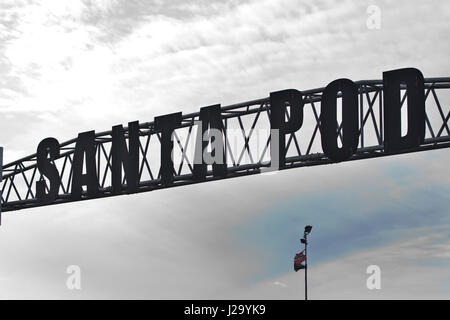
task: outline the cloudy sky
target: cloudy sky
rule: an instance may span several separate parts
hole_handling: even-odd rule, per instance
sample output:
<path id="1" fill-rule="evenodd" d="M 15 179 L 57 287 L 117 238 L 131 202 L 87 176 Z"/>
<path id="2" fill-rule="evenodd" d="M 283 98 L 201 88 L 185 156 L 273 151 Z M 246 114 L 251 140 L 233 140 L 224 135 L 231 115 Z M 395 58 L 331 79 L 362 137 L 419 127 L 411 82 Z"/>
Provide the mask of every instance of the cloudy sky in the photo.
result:
<path id="1" fill-rule="evenodd" d="M 0 298 L 242 298 L 303 299 L 303 271 L 296 273 L 292 271 L 293 255 L 300 250 L 299 238 L 305 224 L 312 224 L 309 255 L 309 296 L 313 299 L 354 298 L 360 299 L 450 298 L 450 233 L 448 149 L 326 166 L 289 170 L 272 175 L 260 175 L 132 195 L 4 213 L 0 230 Z M 65 141 L 86 130 L 106 131 L 114 125 L 136 120 L 152 121 L 155 116 L 178 111 L 193 112 L 204 106 L 219 103 L 224 105 L 265 97 L 271 92 L 287 88 L 308 89 L 325 86 L 337 78 L 380 79 L 383 71 L 405 67 L 417 67 L 427 77 L 450 76 L 449 41 L 448 35 L 450 12 L 448 1 L 305 1 L 301 0 L 215 1 L 143 1 L 121 0 L 22 1 L 2 0 L 0 4 L 0 135 L 6 163 L 35 152 L 38 142 L 49 136 Z M 68 290 L 66 269 L 70 264 L 81 267 L 81 290 Z M 366 269 L 370 264 L 381 267 L 381 290 L 368 290 Z M 381 29 L 367 28 L 367 7 L 377 5 L 381 14 Z"/>

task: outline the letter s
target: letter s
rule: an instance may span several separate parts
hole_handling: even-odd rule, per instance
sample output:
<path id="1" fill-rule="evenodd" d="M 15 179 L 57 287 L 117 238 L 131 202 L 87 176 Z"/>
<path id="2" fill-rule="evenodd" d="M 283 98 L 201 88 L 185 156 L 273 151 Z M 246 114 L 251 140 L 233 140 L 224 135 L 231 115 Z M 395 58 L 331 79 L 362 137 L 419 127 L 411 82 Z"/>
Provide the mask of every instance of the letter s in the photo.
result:
<path id="1" fill-rule="evenodd" d="M 50 183 L 49 193 L 45 193 L 46 185 L 45 180 L 40 180 L 36 182 L 36 197 L 42 202 L 46 204 L 53 202 L 57 197 L 60 184 L 60 178 L 58 170 L 56 167 L 51 161 L 56 159 L 60 154 L 60 149 L 59 142 L 54 138 L 46 138 L 39 143 L 37 150 L 37 167 L 39 171 L 43 176 L 47 177 Z"/>

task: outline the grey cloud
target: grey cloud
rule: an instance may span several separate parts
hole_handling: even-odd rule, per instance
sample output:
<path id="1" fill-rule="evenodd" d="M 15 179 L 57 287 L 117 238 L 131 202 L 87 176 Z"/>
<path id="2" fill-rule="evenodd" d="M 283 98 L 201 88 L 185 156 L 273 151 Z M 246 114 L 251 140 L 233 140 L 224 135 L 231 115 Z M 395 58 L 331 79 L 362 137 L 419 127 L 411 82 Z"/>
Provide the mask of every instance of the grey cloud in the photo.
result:
<path id="1" fill-rule="evenodd" d="M 268 96 L 269 92 L 287 88 L 307 89 L 324 86 L 335 78 L 346 77 L 354 79 L 380 78 L 382 70 L 413 65 L 423 70 L 425 76 L 444 76 L 449 67 L 447 56 L 446 2 L 378 1 L 382 9 L 383 27 L 378 31 L 368 30 L 365 25 L 367 2 L 345 2 L 333 6 L 331 1 L 316 2 L 312 5 L 296 1 L 257 1 L 205 8 L 190 4 L 175 3 L 182 9 L 167 9 L 164 4 L 151 6 L 144 2 L 113 2 L 113 9 L 97 8 L 90 2 L 83 3 L 86 15 L 77 20 L 70 16 L 52 18 L 50 28 L 56 28 L 73 47 L 59 54 L 43 69 L 42 80 L 30 82 L 52 94 L 61 92 L 60 84 L 69 80 L 64 96 L 49 106 L 49 101 L 40 96 L 41 91 L 29 93 L 29 81 L 37 78 L 31 69 L 14 69 L 0 51 L 0 84 L 12 87 L 17 96 L 13 99 L 3 92 L 1 96 L 15 112 L 8 111 L 9 119 L 2 113 L 4 123 L 0 129 L 7 155 L 11 160 L 33 153 L 39 140 L 51 135 L 62 141 L 75 137 L 78 132 L 94 129 L 104 131 L 113 125 L 135 120 L 148 121 L 161 114 L 178 111 L 193 112 L 201 106 L 217 103 L 227 104 Z M 379 178 L 389 160 L 378 159 L 328 167 L 298 169 L 270 176 L 257 176 L 135 195 L 40 208 L 4 215 L 0 232 L 0 250 L 5 258 L 0 267 L 1 298 L 48 297 L 77 298 L 133 297 L 137 298 L 298 297 L 300 283 L 299 274 L 280 276 L 255 285 L 248 279 L 262 268 L 260 256 L 264 249 L 236 237 L 232 230 L 288 196 L 294 197 L 303 192 L 322 189 L 324 177 L 350 185 L 356 177 L 365 177 L 379 188 L 392 186 Z M 402 274 L 402 270 L 388 271 L 398 263 L 403 265 L 404 255 L 385 261 L 384 256 L 400 247 L 393 246 L 348 256 L 334 264 L 318 265 L 312 275 L 314 297 L 334 297 L 345 290 L 341 297 L 354 297 L 366 289 L 358 287 L 365 277 L 363 268 L 370 255 L 380 254 L 390 280 Z M 423 183 L 448 183 L 445 150 L 437 153 L 396 158 L 399 165 L 410 164 L 419 171 L 415 177 Z M 395 286 L 385 297 L 421 297 L 417 292 L 409 291 L 414 274 L 425 270 L 413 264 Z M 80 264 L 84 281 L 82 292 L 67 291 L 65 268 L 70 264 Z M 436 281 L 446 274 L 440 268 L 438 273 L 429 272 L 421 285 L 438 297 Z M 30 102 L 36 113 L 20 110 L 18 102 Z M 86 31 L 90 37 L 75 37 L 72 30 Z M 9 49 L 17 35 L 11 32 L 11 39 L 0 50 Z M 72 60 L 71 70 L 65 70 L 59 63 Z M 47 72 L 53 72 L 57 66 L 65 71 L 48 77 Z M 288 285 L 273 289 L 275 280 Z M 326 274 L 331 285 L 318 280 Z M 351 281 L 339 277 L 347 270 Z M 406 254 L 422 254 L 408 247 Z M 82 76 L 69 73 L 79 67 Z M 198 206 L 202 198 L 208 199 L 202 208 Z M 10 30 L 15 25 L 12 20 L 5 27 Z M 329 192 L 341 185 L 329 184 Z M 106 86 L 96 86 L 103 81 L 111 81 Z M 37 61 L 36 68 L 42 68 L 45 63 Z M 87 81 L 91 87 L 81 86 Z"/>

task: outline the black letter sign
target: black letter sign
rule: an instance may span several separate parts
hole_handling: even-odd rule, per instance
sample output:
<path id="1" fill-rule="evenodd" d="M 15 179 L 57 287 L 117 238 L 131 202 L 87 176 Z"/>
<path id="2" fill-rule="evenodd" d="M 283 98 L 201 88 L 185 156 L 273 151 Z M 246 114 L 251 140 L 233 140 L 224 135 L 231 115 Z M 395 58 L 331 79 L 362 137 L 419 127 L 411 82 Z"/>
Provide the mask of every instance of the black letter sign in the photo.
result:
<path id="1" fill-rule="evenodd" d="M 75 148 L 73 162 L 72 166 L 73 170 L 71 196 L 73 200 L 77 200 L 81 198 L 83 185 L 87 185 L 87 193 L 90 198 L 96 196 L 99 190 L 95 159 L 95 131 L 87 131 L 89 132 L 80 133 L 78 136 Z M 84 155 L 86 158 L 86 174 L 83 174 Z"/>
<path id="2" fill-rule="evenodd" d="M 136 192 L 138 189 L 139 179 L 138 175 L 139 167 L 139 121 L 128 123 L 128 132 L 129 150 L 128 152 L 124 134 L 124 130 L 121 124 L 112 128 L 112 191 L 115 195 L 122 191 L 122 164 L 123 166 L 127 183 L 126 185 L 129 192 Z"/>
<path id="3" fill-rule="evenodd" d="M 270 93 L 270 101 L 271 115 L 270 117 L 271 129 L 278 130 L 278 142 L 271 138 L 271 157 L 272 161 L 278 161 L 278 168 L 284 167 L 286 154 L 285 137 L 286 134 L 293 133 L 301 128 L 303 121 L 303 110 L 304 102 L 302 98 L 302 94 L 300 91 L 291 89 Z M 286 111 L 286 103 L 290 104 L 290 118 L 288 122 L 285 121 Z"/>
<path id="4" fill-rule="evenodd" d="M 173 147 L 172 134 L 175 128 L 179 127 L 181 125 L 182 117 L 182 112 L 177 113 L 169 114 L 163 116 L 155 117 L 154 124 L 155 130 L 161 132 L 161 170 L 160 168 L 161 176 L 161 183 L 166 186 L 173 184 L 173 171 L 174 173 L 172 154 Z"/>
<path id="5" fill-rule="evenodd" d="M 194 168 L 193 169 L 195 180 L 204 180 L 207 172 L 207 166 L 203 157 L 205 150 L 208 146 L 209 140 L 203 140 L 208 131 L 208 127 L 221 132 L 220 136 L 214 136 L 209 138 L 212 139 L 219 139 L 219 141 L 214 141 L 216 145 L 222 146 L 222 152 L 223 156 L 220 163 L 213 163 L 212 166 L 214 176 L 226 176 L 226 167 L 223 132 L 223 124 L 221 118 L 220 104 L 201 108 L 199 118 L 201 122 L 201 130 L 198 130 L 197 135 L 195 150 Z M 212 150 L 211 155 L 215 157 L 216 150 Z"/>
<path id="6" fill-rule="evenodd" d="M 417 147 L 424 141 L 425 131 L 425 108 L 424 85 L 424 78 L 421 72 L 414 68 L 408 68 L 383 72 L 384 110 L 384 146 L 386 152 L 394 152 Z M 403 138 L 401 135 L 401 108 L 400 87 L 401 83 L 406 85 L 407 99 L 407 118 L 408 128 L 407 133 Z"/>
<path id="7" fill-rule="evenodd" d="M 40 180 L 36 182 L 36 196 L 42 204 L 48 204 L 54 201 L 57 197 L 60 184 L 60 179 L 58 170 L 54 164 L 50 162 L 53 161 L 60 155 L 60 149 L 59 142 L 54 138 L 46 138 L 39 143 L 37 150 L 37 166 L 39 171 L 43 176 L 47 177 L 50 183 L 49 192 L 47 193 L 45 192 L 46 186 L 45 180 Z"/>
<path id="8" fill-rule="evenodd" d="M 348 159 L 355 153 L 358 143 L 358 87 L 354 82 L 348 79 L 339 79 L 330 83 L 325 89 L 322 95 L 321 102 L 321 139 L 323 152 L 328 158 L 335 162 L 343 161 Z M 338 92 L 342 92 L 342 115 L 343 143 L 341 148 L 338 147 L 337 140 L 338 136 L 337 127 L 337 96 Z"/>

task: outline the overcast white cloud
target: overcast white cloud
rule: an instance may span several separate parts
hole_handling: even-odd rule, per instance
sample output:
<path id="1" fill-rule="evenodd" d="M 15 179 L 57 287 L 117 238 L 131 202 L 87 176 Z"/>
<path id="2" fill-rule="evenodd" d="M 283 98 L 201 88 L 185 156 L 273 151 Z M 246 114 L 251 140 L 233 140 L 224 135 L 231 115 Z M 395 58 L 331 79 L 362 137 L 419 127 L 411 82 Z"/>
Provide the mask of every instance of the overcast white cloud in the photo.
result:
<path id="1" fill-rule="evenodd" d="M 307 89 L 324 86 L 336 78 L 347 77 L 354 80 L 380 78 L 382 71 L 409 66 L 420 68 L 426 77 L 449 76 L 448 1 L 267 1 L 1 1 L 0 9 L 0 144 L 5 147 L 6 163 L 35 152 L 38 142 L 49 135 L 63 142 L 86 130 L 106 131 L 113 125 L 135 120 L 152 121 L 155 116 L 177 111 L 192 112 L 203 106 L 218 103 L 227 104 L 265 97 L 272 91 L 288 88 Z M 325 255 L 312 263 L 311 294 L 317 298 L 392 298 L 449 297 L 448 267 L 421 265 L 419 260 L 432 258 L 448 264 L 448 228 L 436 230 L 436 224 L 448 224 L 447 198 L 435 190 L 448 187 L 447 150 L 428 153 L 315 168 L 297 169 L 271 176 L 257 176 L 129 196 L 40 208 L 5 214 L 0 233 L 0 250 L 4 258 L 0 268 L 0 297 L 192 298 L 246 297 L 299 298 L 300 276 L 270 262 L 264 254 L 272 255 L 265 245 L 250 241 L 239 231 L 258 232 L 248 226 L 266 223 L 264 217 L 277 215 L 287 201 L 309 192 L 320 198 L 333 199 L 341 186 L 332 182 L 341 179 L 347 184 L 346 193 L 363 192 L 367 184 L 366 204 L 378 208 L 378 200 L 397 198 L 400 203 L 407 204 L 413 195 L 429 188 L 429 201 L 436 204 L 442 214 L 430 221 L 417 218 L 417 224 L 397 223 L 404 229 L 429 228 L 429 233 L 418 239 L 413 236 L 393 236 L 371 248 L 349 246 L 336 253 L 321 251 L 326 245 L 319 240 L 324 234 L 314 233 L 314 240 L 323 243 L 315 249 Z M 365 289 L 365 269 L 370 257 L 376 257 L 383 271 L 383 289 L 378 293 Z M 83 289 L 79 292 L 67 291 L 65 268 L 71 264 L 79 264 L 83 271 Z M 382 27 L 379 31 L 366 28 L 367 8 L 371 3 L 381 8 Z M 335 218 L 351 225 L 357 221 L 358 207 L 349 213 L 345 204 L 338 204 Z M 389 215 L 375 213 L 371 218 L 375 237 L 377 227 L 389 225 Z M 279 219 L 279 229 L 272 228 L 265 241 L 288 226 L 290 221 Z M 303 213 L 297 227 L 299 234 L 309 217 Z M 294 246 L 287 249 L 286 263 L 291 263 Z M 198 208 L 199 198 L 207 198 L 208 207 Z M 348 242 L 357 243 L 359 238 L 348 235 Z M 411 290 L 413 283 L 424 290 Z M 295 243 L 298 238 L 280 238 Z M 406 179 L 399 168 L 407 168 Z M 414 215 L 427 215 L 419 210 Z M 426 275 L 418 280 L 417 274 Z"/>

